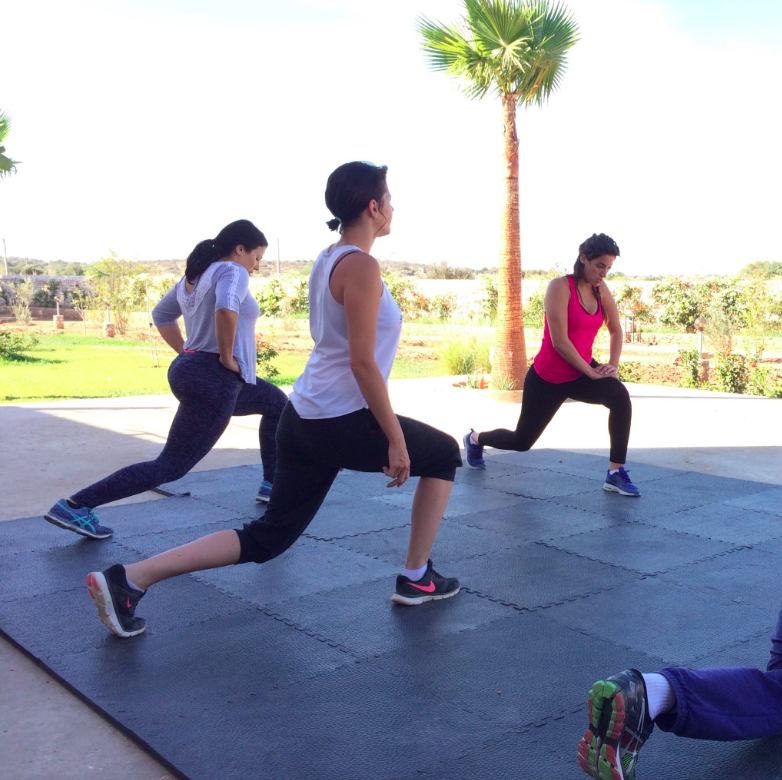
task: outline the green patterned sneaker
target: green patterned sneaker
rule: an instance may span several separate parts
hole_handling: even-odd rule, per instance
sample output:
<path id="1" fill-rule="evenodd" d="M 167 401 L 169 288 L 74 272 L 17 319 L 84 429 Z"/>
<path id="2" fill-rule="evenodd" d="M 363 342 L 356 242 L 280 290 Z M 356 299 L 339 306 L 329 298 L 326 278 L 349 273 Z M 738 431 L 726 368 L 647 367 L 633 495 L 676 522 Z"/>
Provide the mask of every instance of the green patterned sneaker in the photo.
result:
<path id="1" fill-rule="evenodd" d="M 649 716 L 644 679 L 639 671 L 630 669 L 595 683 L 588 694 L 588 715 L 590 724 L 578 746 L 578 762 L 583 771 L 597 780 L 635 780 L 635 769 L 639 751 L 653 731 L 654 724 Z"/>

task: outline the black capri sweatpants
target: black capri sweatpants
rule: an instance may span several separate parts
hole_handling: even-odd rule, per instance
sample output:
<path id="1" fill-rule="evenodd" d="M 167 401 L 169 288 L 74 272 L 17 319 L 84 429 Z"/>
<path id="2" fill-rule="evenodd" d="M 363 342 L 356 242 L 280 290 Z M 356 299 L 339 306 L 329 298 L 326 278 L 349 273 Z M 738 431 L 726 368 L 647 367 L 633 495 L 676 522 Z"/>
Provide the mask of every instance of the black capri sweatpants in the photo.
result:
<path id="1" fill-rule="evenodd" d="M 277 430 L 277 470 L 271 497 L 264 516 L 245 525 L 238 533 L 241 547 L 239 564 L 250 562 L 262 563 L 281 554 L 300 537 L 317 513 L 341 467 L 362 472 L 381 472 L 388 464 L 388 440 L 370 409 L 362 409 L 339 417 L 323 419 L 301 419 L 290 400 L 283 410 Z M 453 436 L 413 419 L 398 416 L 411 464 L 411 476 L 428 477 L 453 481 L 457 467 L 463 465 L 459 447 Z"/>
<path id="2" fill-rule="evenodd" d="M 532 365 L 529 369 L 524 384 L 520 417 L 515 431 L 500 429 L 480 433 L 479 440 L 480 445 L 506 450 L 527 451 L 534 445 L 561 406 L 567 398 L 586 403 L 604 405 L 610 410 L 608 424 L 610 440 L 610 462 L 625 464 L 632 417 L 632 407 L 628 391 L 620 380 L 615 378 L 591 379 L 584 375 L 571 382 L 551 383 L 541 378 Z M 592 361 L 592 367 L 598 366 L 598 362 Z"/>

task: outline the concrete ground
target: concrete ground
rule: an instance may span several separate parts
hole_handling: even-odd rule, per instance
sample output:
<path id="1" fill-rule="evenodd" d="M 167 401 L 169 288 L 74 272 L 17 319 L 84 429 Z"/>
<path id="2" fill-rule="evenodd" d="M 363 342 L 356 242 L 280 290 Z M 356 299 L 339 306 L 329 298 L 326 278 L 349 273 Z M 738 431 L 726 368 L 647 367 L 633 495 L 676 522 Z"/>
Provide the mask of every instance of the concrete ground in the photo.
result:
<path id="1" fill-rule="evenodd" d="M 126 464 L 155 457 L 165 437 L 176 403 L 171 396 L 145 397 L 0 406 L 0 489 L 4 498 L 0 520 L 39 515 L 56 500 Z M 22 780 L 57 777 L 63 780 L 99 776 L 104 780 L 161 780 L 173 776 L 5 641 L 0 640 L 0 686 L 4 706 L 0 711 L 0 776 Z M 782 485 L 782 453 L 777 432 L 782 429 L 782 401 L 661 387 L 631 385 L 634 413 L 628 468 L 635 462 Z M 391 383 L 392 400 L 397 413 L 415 416 L 460 438 L 468 428 L 515 427 L 519 405 L 499 403 L 479 391 L 453 389 L 449 378 L 421 380 L 400 380 Z M 573 403 L 565 404 L 536 447 L 607 456 L 606 412 L 603 408 Z M 197 471 L 258 463 L 256 418 L 235 418 L 214 450 L 197 466 Z M 150 500 L 156 494 L 145 494 L 135 500 Z"/>

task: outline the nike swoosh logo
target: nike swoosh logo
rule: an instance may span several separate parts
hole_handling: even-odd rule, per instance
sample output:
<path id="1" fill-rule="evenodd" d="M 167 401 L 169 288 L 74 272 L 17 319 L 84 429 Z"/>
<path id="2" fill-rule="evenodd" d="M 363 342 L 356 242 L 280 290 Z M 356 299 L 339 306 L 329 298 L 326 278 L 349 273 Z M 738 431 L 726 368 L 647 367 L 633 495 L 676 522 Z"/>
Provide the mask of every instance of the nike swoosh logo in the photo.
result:
<path id="1" fill-rule="evenodd" d="M 422 585 L 418 585 L 412 582 L 409 582 L 408 585 L 415 588 L 425 592 L 430 593 L 435 590 L 435 586 L 434 582 L 430 582 L 429 585 L 424 586 Z"/>
<path id="2" fill-rule="evenodd" d="M 127 598 L 127 602 L 126 607 L 127 609 L 131 609 L 133 607 L 129 598 Z"/>

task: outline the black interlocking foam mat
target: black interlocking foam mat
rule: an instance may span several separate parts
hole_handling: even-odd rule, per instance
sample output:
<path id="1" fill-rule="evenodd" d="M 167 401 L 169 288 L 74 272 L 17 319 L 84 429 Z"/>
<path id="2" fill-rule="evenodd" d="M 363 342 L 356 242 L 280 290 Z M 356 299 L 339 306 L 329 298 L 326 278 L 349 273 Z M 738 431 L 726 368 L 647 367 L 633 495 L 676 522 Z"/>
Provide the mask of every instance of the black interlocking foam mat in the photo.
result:
<path id="1" fill-rule="evenodd" d="M 293 778 L 325 780 L 476 780 L 583 777 L 575 762 L 576 745 L 586 725 L 585 694 L 593 680 L 631 665 L 649 671 L 670 665 L 764 665 L 782 591 L 777 585 L 782 555 L 782 488 L 639 464 L 632 472 L 644 495 L 636 500 L 601 491 L 606 462 L 593 456 L 539 449 L 528 453 L 492 453 L 486 471 L 460 470 L 433 554 L 439 570 L 460 577 L 464 589 L 456 598 L 412 608 L 397 607 L 388 600 L 405 553 L 414 480 L 400 490 L 386 490 L 383 475 L 340 473 L 322 510 L 299 542 L 273 562 L 198 573 L 157 585 L 139 605 L 149 630 L 133 640 L 118 640 L 99 624 L 83 583 L 86 572 L 159 552 L 216 530 L 238 527 L 265 511 L 254 501 L 260 470 L 246 467 L 192 474 L 164 488 L 181 496 L 105 509 L 99 515 L 116 533 L 109 542 L 86 541 L 35 518 L 0 523 L 0 632 L 178 774 L 191 780 Z M 782 738 L 742 744 L 691 741 L 656 733 L 640 755 L 639 778 L 771 780 L 782 777 Z"/>

